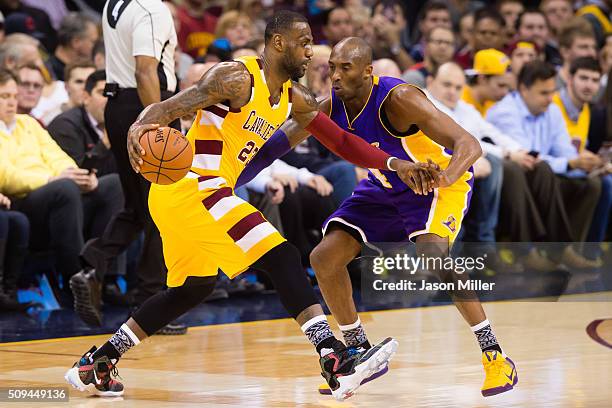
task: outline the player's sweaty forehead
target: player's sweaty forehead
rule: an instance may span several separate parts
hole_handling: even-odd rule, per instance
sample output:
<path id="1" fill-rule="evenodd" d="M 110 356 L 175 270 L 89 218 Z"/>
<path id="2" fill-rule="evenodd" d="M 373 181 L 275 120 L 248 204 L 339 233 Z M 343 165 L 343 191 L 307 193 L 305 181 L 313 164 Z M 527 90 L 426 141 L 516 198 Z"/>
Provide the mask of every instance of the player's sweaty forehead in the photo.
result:
<path id="1" fill-rule="evenodd" d="M 299 41 L 307 41 L 312 42 L 313 38 L 311 30 L 309 24 L 304 22 L 294 22 L 291 29 L 289 32 L 289 36 Z"/>

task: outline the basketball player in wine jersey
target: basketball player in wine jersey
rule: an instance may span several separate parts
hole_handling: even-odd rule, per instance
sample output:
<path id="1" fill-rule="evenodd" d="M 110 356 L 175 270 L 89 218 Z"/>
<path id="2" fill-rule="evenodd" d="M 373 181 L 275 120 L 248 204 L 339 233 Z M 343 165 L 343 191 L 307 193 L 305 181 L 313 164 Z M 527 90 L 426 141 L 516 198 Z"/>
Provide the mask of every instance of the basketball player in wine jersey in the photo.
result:
<path id="1" fill-rule="evenodd" d="M 131 128 L 128 137 L 128 151 L 133 168 L 138 172 L 144 152 L 138 141 L 144 133 L 188 114 L 197 112 L 196 119 L 187 136 L 195 152 L 191 170 L 187 177 L 172 185 L 152 185 L 149 197 L 150 212 L 162 236 L 164 256 L 168 269 L 167 290 L 152 297 L 100 348 L 92 347 L 66 374 L 66 380 L 80 390 L 106 396 L 114 396 L 123 394 L 123 385 L 110 377 L 121 355 L 174 319 L 200 303 L 213 290 L 219 268 L 231 278 L 251 267 L 268 273 L 285 308 L 298 323 L 319 354 L 322 374 L 335 397 L 340 400 L 350 396 L 362 383 L 376 376 L 386 365 L 396 350 L 397 342 L 390 337 L 369 349 L 347 347 L 334 337 L 316 296 L 301 267 L 299 251 L 282 237 L 253 206 L 234 195 L 233 190 L 246 165 L 273 139 L 290 142 L 279 127 L 290 115 L 293 123 L 311 133 L 336 154 L 361 166 L 394 172 L 416 191 L 433 190 L 435 168 L 427 163 L 419 164 L 395 158 L 339 127 L 318 109 L 313 93 L 290 79 L 303 76 L 312 54 L 312 33 L 305 17 L 293 12 L 281 11 L 273 16 L 265 31 L 265 48 L 262 57 L 248 57 L 218 64 L 206 73 L 198 83 L 165 101 L 147 106 Z M 285 147 L 272 144 L 272 153 Z M 283 137 L 274 137 L 277 131 Z"/>

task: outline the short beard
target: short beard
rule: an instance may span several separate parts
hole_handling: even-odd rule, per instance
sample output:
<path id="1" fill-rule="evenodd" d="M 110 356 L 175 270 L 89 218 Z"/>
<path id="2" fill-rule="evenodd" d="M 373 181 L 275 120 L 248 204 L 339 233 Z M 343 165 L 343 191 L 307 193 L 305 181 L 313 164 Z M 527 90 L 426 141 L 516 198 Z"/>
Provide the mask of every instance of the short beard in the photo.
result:
<path id="1" fill-rule="evenodd" d="M 301 65 L 296 66 L 292 65 L 288 55 L 286 53 L 283 57 L 282 64 L 283 69 L 288 76 L 293 80 L 297 81 L 300 78 L 305 74 L 305 70 L 304 73 L 301 68 Z"/>

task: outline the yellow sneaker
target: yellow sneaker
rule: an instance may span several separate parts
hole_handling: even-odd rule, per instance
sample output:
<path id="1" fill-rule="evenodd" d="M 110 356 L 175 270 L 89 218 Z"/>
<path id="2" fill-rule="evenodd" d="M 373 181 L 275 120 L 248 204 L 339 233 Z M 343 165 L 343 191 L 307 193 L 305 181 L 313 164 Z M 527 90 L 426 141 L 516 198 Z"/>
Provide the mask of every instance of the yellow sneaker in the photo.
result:
<path id="1" fill-rule="evenodd" d="M 514 386 L 518 383 L 518 377 L 515 365 L 508 357 L 503 358 L 502 353 L 495 350 L 482 352 L 482 362 L 485 372 L 485 380 L 481 391 L 482 395 L 486 397 L 512 390 Z"/>

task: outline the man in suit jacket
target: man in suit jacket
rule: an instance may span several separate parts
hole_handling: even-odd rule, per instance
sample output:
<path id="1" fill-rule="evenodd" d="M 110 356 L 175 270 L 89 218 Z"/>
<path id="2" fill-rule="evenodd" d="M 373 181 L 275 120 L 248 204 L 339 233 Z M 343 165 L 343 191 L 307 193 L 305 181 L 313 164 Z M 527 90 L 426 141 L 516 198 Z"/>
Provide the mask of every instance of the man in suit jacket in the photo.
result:
<path id="1" fill-rule="evenodd" d="M 105 71 L 99 70 L 93 73 L 87 78 L 85 86 L 85 95 L 82 106 L 75 107 L 59 115 L 49 124 L 48 130 L 53 138 L 68 155 L 72 157 L 79 166 L 96 167 L 98 177 L 117 172 L 114 158 L 110 151 L 110 146 L 104 124 L 104 110 L 107 98 L 103 94 L 106 80 Z M 87 155 L 94 157 L 93 161 L 86 160 Z"/>

